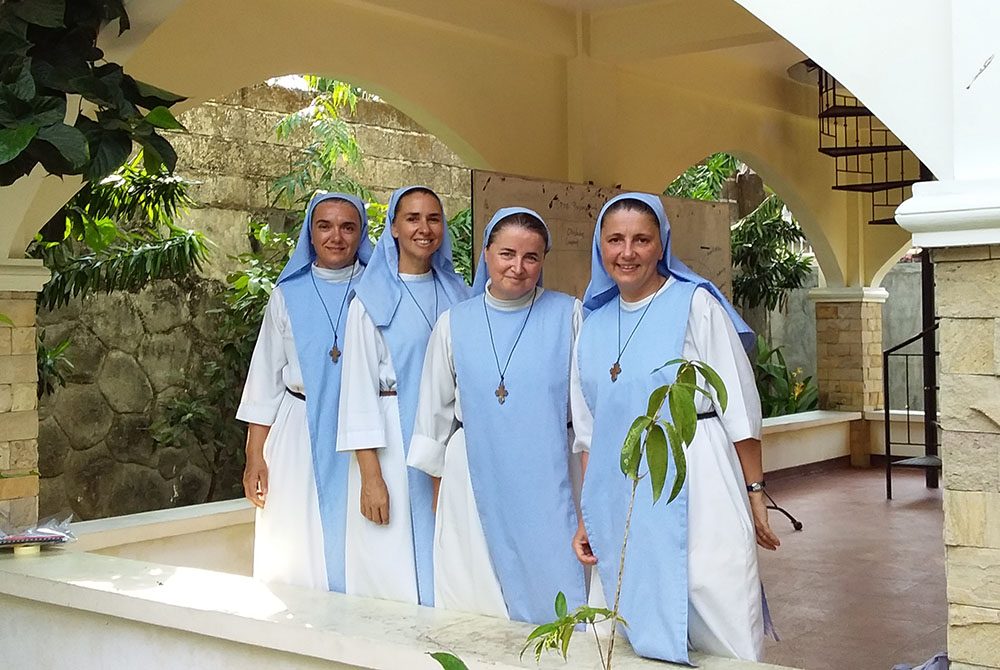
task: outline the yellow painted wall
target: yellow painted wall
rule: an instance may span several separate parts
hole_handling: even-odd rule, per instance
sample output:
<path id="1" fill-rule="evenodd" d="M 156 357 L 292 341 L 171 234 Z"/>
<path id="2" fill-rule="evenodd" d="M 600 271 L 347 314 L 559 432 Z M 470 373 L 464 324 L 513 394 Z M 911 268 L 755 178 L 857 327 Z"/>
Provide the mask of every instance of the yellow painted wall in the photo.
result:
<path id="1" fill-rule="evenodd" d="M 611 3 L 608 9 L 582 13 L 535 0 L 469 3 L 465 0 L 244 0 L 237 9 L 216 0 L 186 0 L 164 19 L 154 0 L 135 0 L 129 6 L 135 27 L 117 55 L 132 75 L 190 97 L 189 106 L 274 76 L 291 73 L 316 73 L 353 82 L 383 97 L 444 141 L 470 166 L 531 176 L 660 192 L 680 172 L 714 151 L 729 151 L 751 164 L 789 205 L 805 228 L 829 285 L 866 285 L 910 238 L 896 226 L 873 231 L 859 216 L 856 198 L 832 190 L 834 162 L 817 152 L 816 90 L 788 79 L 784 70 L 804 55 L 731 0 Z M 11 256 L 16 256 L 25 237 L 7 235 Z M 44 220 L 16 224 L 24 230 L 37 230 Z M 111 58 L 116 58 L 115 40 L 104 39 Z M 48 200 L 36 211 L 52 211 Z"/>

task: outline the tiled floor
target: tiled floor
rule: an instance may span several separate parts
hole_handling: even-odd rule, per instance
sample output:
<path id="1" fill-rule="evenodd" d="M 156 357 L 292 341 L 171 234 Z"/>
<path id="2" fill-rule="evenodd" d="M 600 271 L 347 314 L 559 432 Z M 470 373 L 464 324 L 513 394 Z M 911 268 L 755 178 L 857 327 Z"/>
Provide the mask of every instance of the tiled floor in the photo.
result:
<path id="1" fill-rule="evenodd" d="M 795 532 L 785 518 L 772 510 L 769 520 L 783 543 L 776 553 L 761 551 L 761 574 L 781 642 L 768 641 L 766 661 L 811 670 L 890 670 L 896 662 L 917 664 L 945 649 L 947 612 L 942 528 L 941 489 L 925 489 L 922 470 L 894 470 L 894 501 L 885 501 L 884 469 L 846 469 L 770 482 L 767 491 L 805 525 L 801 532 Z"/>

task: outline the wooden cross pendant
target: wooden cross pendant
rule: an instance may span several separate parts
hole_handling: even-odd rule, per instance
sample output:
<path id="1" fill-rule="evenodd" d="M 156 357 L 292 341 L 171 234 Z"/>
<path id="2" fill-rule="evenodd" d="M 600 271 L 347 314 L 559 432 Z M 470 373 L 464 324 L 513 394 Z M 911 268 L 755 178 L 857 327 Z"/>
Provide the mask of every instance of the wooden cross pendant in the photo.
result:
<path id="1" fill-rule="evenodd" d="M 335 343 L 333 347 L 329 353 L 333 363 L 337 364 L 341 355 L 341 351 L 339 349 Z"/>
<path id="2" fill-rule="evenodd" d="M 610 373 L 612 382 L 616 382 L 619 375 L 622 371 L 618 361 L 617 360 L 610 369 Z"/>
<path id="3" fill-rule="evenodd" d="M 501 381 L 495 393 L 495 397 L 496 396 L 500 405 L 504 404 L 506 398 L 509 394 L 505 387 L 503 382 Z"/>

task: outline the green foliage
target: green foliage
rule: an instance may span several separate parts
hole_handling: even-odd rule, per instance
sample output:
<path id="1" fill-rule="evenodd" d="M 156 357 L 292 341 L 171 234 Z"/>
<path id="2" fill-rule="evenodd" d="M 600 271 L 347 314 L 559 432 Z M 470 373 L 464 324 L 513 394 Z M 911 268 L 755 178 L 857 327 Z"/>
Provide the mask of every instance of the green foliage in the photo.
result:
<path id="1" fill-rule="evenodd" d="M 15 326 L 13 322 L 7 315 L 0 313 L 0 324 L 5 324 L 12 327 Z"/>
<path id="2" fill-rule="evenodd" d="M 627 627 L 627 622 L 617 613 L 609 609 L 580 606 L 573 613 L 568 613 L 565 595 L 560 591 L 556 596 L 555 605 L 556 620 L 537 627 L 528 635 L 520 654 L 520 658 L 533 645 L 536 662 L 540 661 L 541 655 L 545 650 L 554 650 L 561 654 L 564 660 L 568 660 L 568 647 L 574 631 L 578 625 L 592 625 L 599 650 L 601 645 L 596 629 L 597 624 L 613 620 Z M 601 656 L 603 661 L 603 653 L 599 651 Z"/>
<path id="3" fill-rule="evenodd" d="M 702 163 L 691 167 L 675 179 L 663 193 L 668 196 L 701 200 L 720 200 L 724 183 L 734 175 L 743 164 L 736 158 L 726 153 L 717 153 L 710 156 Z"/>
<path id="4" fill-rule="evenodd" d="M 117 64 L 104 61 L 104 54 L 96 45 L 98 33 L 105 23 L 118 21 L 119 35 L 130 27 L 123 0 L 9 0 L 0 5 L 0 185 L 9 185 L 41 163 L 46 172 L 58 175 L 83 175 L 86 180 L 97 181 L 114 171 L 127 160 L 134 142 L 142 146 L 147 170 L 157 173 L 162 165 L 172 172 L 176 162 L 176 152 L 158 130 L 182 128 L 168 108 L 184 98 L 133 79 Z M 73 126 L 65 123 L 68 106 L 81 105 L 81 98 L 96 107 L 94 118 L 79 113 Z"/>
<path id="5" fill-rule="evenodd" d="M 37 394 L 39 398 L 54 392 L 57 385 L 66 386 L 66 375 L 73 370 L 74 366 L 65 353 L 72 343 L 69 339 L 65 339 L 54 347 L 50 348 L 44 344 L 44 330 L 40 330 L 37 336 L 37 361 L 38 377 Z"/>
<path id="6" fill-rule="evenodd" d="M 792 245 L 806 239 L 800 227 L 777 195 L 768 190 L 769 195 L 757 208 L 734 225 L 731 232 L 731 247 L 732 263 L 735 271 L 733 279 L 733 302 L 740 307 L 753 308 L 763 305 L 768 310 L 786 307 L 788 292 L 802 286 L 809 275 L 812 263 L 810 259 L 791 250 Z M 723 184 L 744 166 L 737 158 L 725 153 L 712 154 L 701 164 L 691 167 L 671 183 L 663 193 L 671 196 L 713 201 L 721 199 Z"/>
<path id="7" fill-rule="evenodd" d="M 779 197 L 772 193 L 752 212 L 738 222 L 731 230 L 732 261 L 735 271 L 733 281 L 733 297 L 736 304 L 745 307 L 754 308 L 762 305 L 769 310 L 786 307 L 788 292 L 802 286 L 811 272 L 812 263 L 810 259 L 793 251 L 791 245 L 806 239 L 794 218 L 785 215 L 786 207 Z"/>
<path id="8" fill-rule="evenodd" d="M 722 412 L 727 408 L 728 396 L 724 383 L 716 371 L 706 364 L 681 358 L 669 361 L 653 372 L 671 365 L 678 365 L 674 383 L 659 387 L 651 393 L 647 403 L 647 412 L 634 420 L 627 433 L 620 453 L 620 467 L 623 475 L 633 483 L 625 526 L 614 606 L 611 610 L 580 607 L 572 614 L 567 614 L 564 594 L 559 593 L 556 600 L 556 620 L 537 627 L 527 638 L 521 655 L 534 643 L 537 661 L 545 649 L 558 650 L 566 660 L 573 629 L 580 624 L 593 624 L 608 620 L 612 622 L 610 639 L 606 655 L 601 649 L 599 637 L 596 642 L 603 670 L 611 670 L 617 622 L 627 626 L 619 613 L 619 601 L 632 511 L 639 482 L 649 476 L 654 504 L 661 498 L 671 457 L 675 465 L 675 476 L 666 504 L 670 504 L 681 492 L 686 476 L 686 449 L 694 440 L 698 422 L 695 398 L 697 393 L 713 398 Z M 670 422 L 661 418 L 664 403 L 668 403 Z M 647 471 L 640 472 L 644 456 Z M 698 385 L 699 374 L 704 384 Z"/>
<path id="9" fill-rule="evenodd" d="M 30 256 L 42 259 L 53 275 L 39 296 L 39 306 L 51 309 L 67 304 L 73 297 L 82 297 L 97 292 L 109 293 L 118 290 L 138 290 L 154 279 L 183 277 L 200 268 L 208 253 L 208 241 L 201 233 L 177 228 L 171 221 L 191 204 L 187 191 L 190 183 L 162 172 L 152 173 L 145 171 L 141 154 L 101 182 L 88 182 L 53 218 L 44 230 L 47 240 L 40 233 L 28 251 Z M 137 232 L 128 232 L 129 226 L 138 226 Z"/>
<path id="10" fill-rule="evenodd" d="M 464 662 L 452 654 L 445 652 L 437 652 L 431 653 L 427 653 L 445 670 L 468 670 Z"/>
<path id="11" fill-rule="evenodd" d="M 306 131 L 311 140 L 304 150 L 304 154 L 293 163 L 289 172 L 276 180 L 271 189 L 275 197 L 275 204 L 288 209 L 303 209 L 315 191 L 324 190 L 350 193 L 369 201 L 373 199 L 370 191 L 353 178 L 360 166 L 361 153 L 351 128 L 340 116 L 346 110 L 353 114 L 358 96 L 349 84 L 327 80 L 318 80 L 325 83 L 308 106 L 281 119 L 275 127 L 278 140 L 286 140 Z"/>
<path id="12" fill-rule="evenodd" d="M 75 256 L 67 246 L 36 247 L 41 250 L 40 256 L 52 272 L 52 276 L 39 295 L 38 306 L 52 309 L 67 304 L 71 299 L 101 292 L 108 294 L 114 291 L 138 291 L 154 280 L 180 278 L 200 269 L 208 253 L 207 239 L 199 232 L 181 229 L 170 224 L 164 234 L 152 227 L 138 233 L 117 232 L 121 242 L 106 246 L 100 251 Z"/>
<path id="13" fill-rule="evenodd" d="M 801 367 L 793 371 L 789 369 L 779 347 L 769 348 L 764 338 L 758 335 L 752 358 L 756 384 L 761 402 L 762 412 L 765 417 L 772 417 L 818 409 L 818 389 L 810 377 L 799 379 L 802 373 Z"/>
<path id="14" fill-rule="evenodd" d="M 454 265 L 455 269 L 462 274 L 467 284 L 471 285 L 473 276 L 472 221 L 471 208 L 464 208 L 455 214 L 448 222 Z"/>

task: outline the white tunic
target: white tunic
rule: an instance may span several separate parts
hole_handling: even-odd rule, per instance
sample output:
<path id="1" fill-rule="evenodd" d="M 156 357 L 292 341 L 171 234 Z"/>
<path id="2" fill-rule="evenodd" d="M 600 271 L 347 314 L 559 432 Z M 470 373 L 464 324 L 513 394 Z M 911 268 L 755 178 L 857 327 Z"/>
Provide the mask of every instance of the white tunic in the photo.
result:
<path id="1" fill-rule="evenodd" d="M 327 590 L 328 584 L 322 531 L 305 402 L 287 393 L 286 389 L 304 394 L 300 363 L 284 297 L 280 285 L 274 288 L 267 305 L 249 369 L 246 383 L 236 416 L 238 420 L 271 427 L 264 445 L 264 458 L 268 468 L 268 491 L 264 507 L 256 509 L 254 536 L 253 575 L 257 579 Z M 357 264 L 348 268 L 333 270 L 311 266 L 316 279 L 328 281 L 346 281 L 361 268 Z"/>
<path id="2" fill-rule="evenodd" d="M 360 300 L 354 300 L 349 308 L 343 357 L 344 369 L 337 450 L 351 452 L 361 449 L 377 448 L 381 472 L 389 493 L 389 525 L 378 525 L 365 518 L 360 511 L 361 477 L 357 458 L 352 454 L 348 485 L 348 497 L 346 579 L 348 593 L 418 604 L 418 592 L 406 465 L 397 395 L 381 396 L 379 392 L 396 391 L 396 375 L 387 343 Z M 427 273 L 423 275 L 399 275 L 405 281 L 422 281 L 433 275 Z"/>
<path id="3" fill-rule="evenodd" d="M 509 618 L 499 581 L 492 564 L 486 539 L 481 523 L 469 470 L 464 429 L 456 428 L 462 420 L 460 393 L 456 380 L 449 310 L 443 313 L 435 326 L 427 349 L 416 420 L 407 463 L 441 480 L 437 508 L 434 544 L 434 578 L 436 607 L 505 618 Z M 522 309 L 531 303 L 532 293 L 518 300 L 506 301 L 495 298 L 487 290 L 486 299 L 493 308 L 506 311 Z M 576 300 L 573 315 L 573 346 L 583 320 L 582 305 Z M 534 299 L 542 295 L 541 289 Z"/>
<path id="4" fill-rule="evenodd" d="M 759 399 L 750 363 L 725 308 L 706 290 L 700 288 L 694 292 L 683 348 L 683 358 L 705 362 L 718 372 L 727 389 L 728 406 L 721 420 L 700 420 L 695 438 L 687 451 L 688 500 L 689 642 L 694 649 L 717 655 L 760 661 L 763 654 L 763 621 L 755 533 L 740 462 L 733 443 L 748 438 L 760 439 L 762 422 Z M 573 451 L 588 451 L 593 431 L 593 418 L 580 390 L 578 359 L 573 355 L 571 405 L 576 438 Z M 593 606 L 605 606 L 597 570 L 592 571 L 590 599 Z M 622 309 L 630 312 L 645 307 L 654 295 L 635 303 L 621 302 Z M 712 410 L 712 403 L 699 393 L 695 400 L 698 413 Z M 670 277 L 660 293 L 676 280 Z"/>

